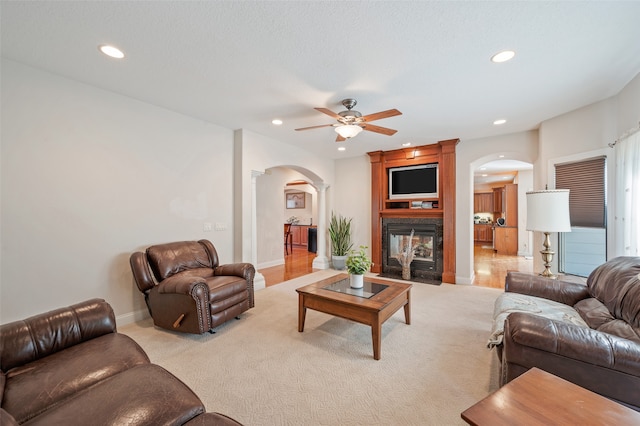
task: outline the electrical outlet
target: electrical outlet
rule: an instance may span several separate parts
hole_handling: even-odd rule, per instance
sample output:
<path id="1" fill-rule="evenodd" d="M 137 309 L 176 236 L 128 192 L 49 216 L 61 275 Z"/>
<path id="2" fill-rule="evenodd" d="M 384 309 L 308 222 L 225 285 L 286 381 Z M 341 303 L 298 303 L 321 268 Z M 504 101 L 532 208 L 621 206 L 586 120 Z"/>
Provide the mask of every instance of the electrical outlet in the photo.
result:
<path id="1" fill-rule="evenodd" d="M 208 231 L 212 231 L 212 224 L 207 222 L 205 222 L 203 226 L 203 230 L 206 232 Z"/>
<path id="2" fill-rule="evenodd" d="M 227 230 L 227 224 L 225 223 L 215 223 L 215 230 L 218 231 L 222 231 Z"/>

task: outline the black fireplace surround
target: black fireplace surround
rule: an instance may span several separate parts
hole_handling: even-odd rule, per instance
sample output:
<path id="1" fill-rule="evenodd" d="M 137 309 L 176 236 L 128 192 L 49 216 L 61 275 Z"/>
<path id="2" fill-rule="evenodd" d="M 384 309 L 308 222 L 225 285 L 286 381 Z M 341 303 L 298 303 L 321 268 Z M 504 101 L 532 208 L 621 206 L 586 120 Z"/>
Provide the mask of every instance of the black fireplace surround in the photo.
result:
<path id="1" fill-rule="evenodd" d="M 411 230 L 415 230 L 412 245 L 417 246 L 415 259 L 411 262 L 411 280 L 432 284 L 440 284 L 442 279 L 443 261 L 443 220 L 431 218 L 382 218 L 382 259 L 381 276 L 396 278 L 402 278 L 402 266 L 394 256 L 407 245 Z"/>

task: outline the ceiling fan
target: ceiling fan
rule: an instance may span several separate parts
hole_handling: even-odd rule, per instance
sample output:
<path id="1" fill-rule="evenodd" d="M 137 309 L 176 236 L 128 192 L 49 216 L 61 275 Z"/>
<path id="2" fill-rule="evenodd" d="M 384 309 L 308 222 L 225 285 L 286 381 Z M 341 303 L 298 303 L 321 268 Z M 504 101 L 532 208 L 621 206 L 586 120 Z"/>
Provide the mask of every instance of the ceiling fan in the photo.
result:
<path id="1" fill-rule="evenodd" d="M 336 142 L 341 142 L 347 139 L 355 136 L 364 130 L 391 136 L 397 132 L 396 130 L 370 124 L 370 122 L 403 114 L 396 109 L 392 109 L 362 116 L 361 113 L 352 109 L 358 102 L 354 99 L 345 99 L 341 102 L 347 110 L 337 113 L 325 108 L 315 108 L 315 109 L 336 119 L 338 123 L 313 126 L 295 129 L 296 131 L 307 130 L 325 127 L 335 127 L 335 130 L 338 134 Z"/>

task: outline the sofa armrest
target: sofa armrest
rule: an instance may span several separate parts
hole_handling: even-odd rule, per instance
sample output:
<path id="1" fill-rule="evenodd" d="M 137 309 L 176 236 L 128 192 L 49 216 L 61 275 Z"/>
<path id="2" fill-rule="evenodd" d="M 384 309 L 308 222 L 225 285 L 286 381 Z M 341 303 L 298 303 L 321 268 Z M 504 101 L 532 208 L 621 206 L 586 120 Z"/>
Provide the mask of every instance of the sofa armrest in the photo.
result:
<path id="1" fill-rule="evenodd" d="M 134 279 L 139 290 L 144 293 L 154 287 L 156 283 L 154 279 L 148 263 L 146 253 L 140 252 L 135 252 L 130 257 L 130 264 Z"/>
<path id="2" fill-rule="evenodd" d="M 149 291 L 147 303 L 155 325 L 171 330 L 200 334 L 210 330 L 211 326 L 210 303 L 210 290 L 205 278 L 186 275 L 175 275 L 164 280 L 155 287 Z"/>
<path id="3" fill-rule="evenodd" d="M 573 306 L 580 300 L 590 297 L 587 286 L 583 284 L 578 283 L 547 278 L 527 273 L 515 272 L 508 272 L 505 281 L 505 292 L 512 292 L 544 298 L 568 305 Z"/>
<path id="4" fill-rule="evenodd" d="M 559 321 L 527 313 L 512 313 L 507 318 L 505 324 L 505 341 L 508 334 L 510 341 L 524 347 L 529 347 L 599 366 L 622 371 L 640 377 L 640 345 L 635 342 L 589 328 Z"/>
<path id="5" fill-rule="evenodd" d="M 164 280 L 158 284 L 157 289 L 159 294 L 176 294 L 191 295 L 195 298 L 209 301 L 209 289 L 205 279 L 201 277 L 197 277 L 186 275 L 175 275 Z"/>
<path id="6" fill-rule="evenodd" d="M 640 407 L 640 344 L 586 327 L 569 324 L 527 313 L 512 313 L 506 318 L 502 358 L 502 371 L 501 384 L 508 382 L 534 366 L 604 396 L 634 407 Z"/>
<path id="7" fill-rule="evenodd" d="M 247 280 L 252 282 L 255 275 L 255 270 L 254 266 L 250 263 L 235 263 L 233 264 L 229 264 L 221 265 L 217 266 L 214 270 L 214 275 L 219 276 L 236 276 L 241 277 Z"/>
<path id="8" fill-rule="evenodd" d="M 214 270 L 214 276 L 236 276 L 244 278 L 247 283 L 247 290 L 249 294 L 249 308 L 253 308 L 255 306 L 254 287 L 255 267 L 250 263 L 236 263 L 232 264 L 228 264 L 217 266 Z"/>
<path id="9" fill-rule="evenodd" d="M 103 335 L 116 332 L 115 315 L 110 305 L 102 299 L 93 299 L 66 307 L 54 310 L 0 326 L 0 368 L 4 371 L 47 356 L 72 346 Z"/>

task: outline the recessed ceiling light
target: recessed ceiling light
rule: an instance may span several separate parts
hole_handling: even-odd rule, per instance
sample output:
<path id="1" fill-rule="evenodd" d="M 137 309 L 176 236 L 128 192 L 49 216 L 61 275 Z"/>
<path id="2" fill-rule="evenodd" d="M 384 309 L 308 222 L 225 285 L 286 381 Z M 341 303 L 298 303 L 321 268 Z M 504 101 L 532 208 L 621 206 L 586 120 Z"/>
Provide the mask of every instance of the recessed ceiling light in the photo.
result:
<path id="1" fill-rule="evenodd" d="M 283 124 L 283 121 L 279 119 L 273 119 L 272 122 L 272 124 L 277 125 L 278 125 L 278 126 Z"/>
<path id="2" fill-rule="evenodd" d="M 496 54 L 491 57 L 491 61 L 495 63 L 500 63 L 505 62 L 511 59 L 515 56 L 515 52 L 511 50 L 506 50 L 500 52 Z"/>
<path id="3" fill-rule="evenodd" d="M 499 158 L 503 158 L 506 156 L 504 155 L 499 155 Z"/>
<path id="4" fill-rule="evenodd" d="M 404 143 L 402 145 L 403 147 L 407 147 L 411 145 L 411 143 L 409 142 Z"/>
<path id="5" fill-rule="evenodd" d="M 481 167 L 480 170 L 483 171 L 487 169 L 486 167 Z"/>
<path id="6" fill-rule="evenodd" d="M 506 119 L 498 119 L 493 122 L 494 125 L 500 125 L 506 123 Z"/>
<path id="7" fill-rule="evenodd" d="M 345 151 L 346 149 L 346 147 L 340 146 L 342 147 L 338 147 L 338 151 Z"/>
<path id="8" fill-rule="evenodd" d="M 113 46 L 109 45 L 100 45 L 98 47 L 101 52 L 106 55 L 113 58 L 120 59 L 124 58 L 124 53 L 119 49 Z"/>
<path id="9" fill-rule="evenodd" d="M 487 174 L 482 174 L 481 177 L 486 177 L 489 175 Z"/>

